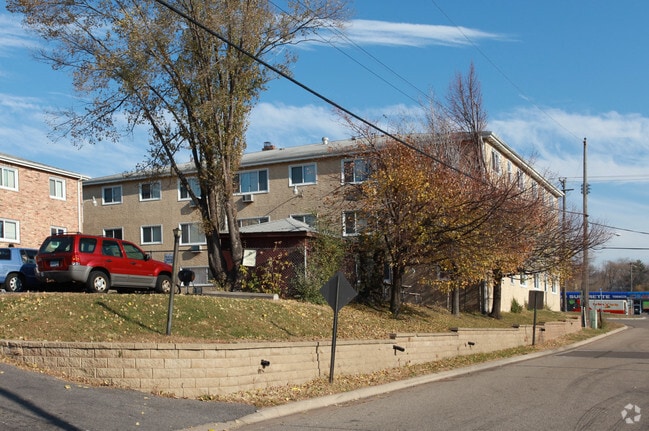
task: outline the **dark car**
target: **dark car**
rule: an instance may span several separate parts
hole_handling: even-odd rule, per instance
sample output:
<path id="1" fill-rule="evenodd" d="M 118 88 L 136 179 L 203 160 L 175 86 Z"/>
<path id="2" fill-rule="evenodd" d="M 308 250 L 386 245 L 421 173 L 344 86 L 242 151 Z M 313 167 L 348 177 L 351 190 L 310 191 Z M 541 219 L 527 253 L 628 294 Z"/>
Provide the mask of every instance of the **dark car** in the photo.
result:
<path id="1" fill-rule="evenodd" d="M 61 283 L 82 283 L 89 292 L 104 293 L 114 286 L 117 290 L 132 289 L 153 289 L 163 294 L 170 291 L 172 269 L 171 265 L 155 260 L 133 243 L 119 239 L 78 233 L 54 235 L 45 239 L 36 256 L 37 270 L 37 277 L 42 281 Z"/>
<path id="2" fill-rule="evenodd" d="M 35 257 L 38 251 L 38 249 L 11 247 L 0 248 L 0 284 L 5 291 L 18 292 L 22 291 L 29 287 L 36 287 L 39 283 L 35 274 L 36 268 Z"/>

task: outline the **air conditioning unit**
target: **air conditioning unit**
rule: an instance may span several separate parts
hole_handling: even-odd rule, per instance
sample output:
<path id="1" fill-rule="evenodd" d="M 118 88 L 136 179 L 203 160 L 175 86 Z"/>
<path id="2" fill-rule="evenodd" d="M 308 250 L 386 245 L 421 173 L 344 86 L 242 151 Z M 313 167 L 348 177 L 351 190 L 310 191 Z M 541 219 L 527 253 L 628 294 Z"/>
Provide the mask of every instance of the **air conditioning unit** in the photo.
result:
<path id="1" fill-rule="evenodd" d="M 246 194 L 242 196 L 242 201 L 246 203 L 249 203 L 254 201 L 254 195 L 250 194 Z"/>
<path id="2" fill-rule="evenodd" d="M 191 245 L 190 247 L 190 251 L 195 252 L 197 253 L 202 251 L 203 250 L 203 246 L 201 245 Z"/>

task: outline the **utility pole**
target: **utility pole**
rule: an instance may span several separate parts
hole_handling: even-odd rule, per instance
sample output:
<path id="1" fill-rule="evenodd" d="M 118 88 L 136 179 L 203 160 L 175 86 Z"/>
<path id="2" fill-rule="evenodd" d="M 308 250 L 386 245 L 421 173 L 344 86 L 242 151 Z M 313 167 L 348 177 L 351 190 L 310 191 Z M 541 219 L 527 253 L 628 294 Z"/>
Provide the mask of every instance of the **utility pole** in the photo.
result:
<path id="1" fill-rule="evenodd" d="M 582 255 L 583 259 L 582 264 L 582 301 L 583 325 L 585 327 L 590 327 L 589 293 L 589 269 L 588 246 L 588 203 L 587 158 L 587 141 L 584 137 L 583 144 L 583 182 L 582 186 L 583 202 L 583 232 Z"/>
<path id="2" fill-rule="evenodd" d="M 562 201 L 562 240 L 563 246 L 565 249 L 566 223 L 566 202 L 567 198 L 566 193 L 574 189 L 566 189 L 566 182 L 567 178 L 564 177 L 559 179 L 561 185 L 561 189 L 563 194 Z M 561 283 L 561 289 L 562 311 L 567 311 L 567 291 L 566 280 L 562 278 Z M 562 254 L 564 251 L 562 249 Z"/>

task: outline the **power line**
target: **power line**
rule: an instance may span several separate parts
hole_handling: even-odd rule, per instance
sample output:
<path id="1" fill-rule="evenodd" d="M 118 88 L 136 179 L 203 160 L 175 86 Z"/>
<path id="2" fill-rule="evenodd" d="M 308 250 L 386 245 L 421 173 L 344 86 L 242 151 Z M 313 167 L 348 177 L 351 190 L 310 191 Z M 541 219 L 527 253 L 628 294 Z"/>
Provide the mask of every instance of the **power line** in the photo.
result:
<path id="1" fill-rule="evenodd" d="M 475 181 L 482 183 L 483 181 L 443 161 L 438 159 L 395 135 L 385 130 L 342 106 L 294 78 L 272 65 L 216 32 L 197 20 L 191 17 L 182 11 L 163 0 L 154 0 L 159 4 L 163 6 L 220 40 L 224 43 L 284 78 L 344 113 L 373 129 L 416 152 L 455 172 Z"/>
<path id="2" fill-rule="evenodd" d="M 366 55 L 386 69 L 391 73 L 414 89 L 418 93 L 428 100 L 430 100 L 429 96 L 397 72 L 368 51 L 363 48 L 334 26 L 329 25 L 325 26 L 348 43 Z M 340 48 L 333 43 L 320 36 L 321 41 L 335 49 L 340 53 L 348 58 L 395 90 L 411 100 L 417 104 L 421 102 L 417 100 L 380 75 Z M 286 13 L 288 12 L 272 1 L 269 2 L 279 10 Z M 298 2 L 304 7 L 308 9 L 308 5 Z"/>
<path id="3" fill-rule="evenodd" d="M 430 0 L 433 4 L 440 12 L 458 31 L 480 55 L 486 59 L 488 63 L 492 65 L 497 72 L 517 91 L 522 95 L 525 100 L 537 109 L 553 122 L 578 140 L 582 139 L 576 135 L 573 131 L 569 129 L 557 120 L 551 115 L 531 100 L 521 88 L 488 56 L 487 56 L 485 52 L 480 49 L 478 45 L 474 43 L 472 39 L 464 32 L 460 26 L 456 24 L 444 10 L 439 6 L 435 0 Z"/>

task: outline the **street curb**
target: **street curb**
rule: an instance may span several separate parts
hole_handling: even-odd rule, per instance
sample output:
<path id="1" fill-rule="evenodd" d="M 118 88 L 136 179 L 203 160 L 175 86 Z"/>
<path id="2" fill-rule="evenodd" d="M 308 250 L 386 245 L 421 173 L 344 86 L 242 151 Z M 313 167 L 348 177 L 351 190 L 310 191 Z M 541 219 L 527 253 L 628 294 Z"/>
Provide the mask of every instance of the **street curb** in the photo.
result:
<path id="1" fill-rule="evenodd" d="M 441 372 L 375 386 L 363 388 L 352 391 L 315 398 L 263 409 L 251 414 L 235 420 L 223 423 L 212 423 L 184 429 L 178 431 L 227 431 L 243 426 L 328 406 L 345 403 L 408 388 L 419 385 L 490 369 L 558 353 L 574 349 L 627 329 L 629 327 L 625 326 L 608 332 L 567 346 L 509 358 L 501 359 Z"/>

